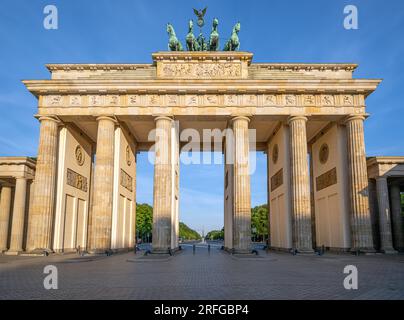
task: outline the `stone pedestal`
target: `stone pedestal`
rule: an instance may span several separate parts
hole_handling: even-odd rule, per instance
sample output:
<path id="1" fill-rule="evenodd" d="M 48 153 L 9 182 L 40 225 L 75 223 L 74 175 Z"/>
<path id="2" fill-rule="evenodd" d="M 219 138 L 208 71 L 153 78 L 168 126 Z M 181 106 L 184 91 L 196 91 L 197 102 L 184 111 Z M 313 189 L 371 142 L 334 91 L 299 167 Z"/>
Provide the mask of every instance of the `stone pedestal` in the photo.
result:
<path id="1" fill-rule="evenodd" d="M 98 126 L 96 154 L 94 173 L 94 183 L 91 222 L 91 226 L 89 252 L 96 254 L 103 254 L 111 249 L 112 214 L 113 202 L 114 163 L 114 142 L 116 121 L 113 117 L 105 116 L 101 116 L 97 118 Z"/>
<path id="2" fill-rule="evenodd" d="M 251 246 L 251 201 L 250 186 L 249 163 L 249 119 L 246 117 L 241 116 L 233 118 L 234 150 L 234 194 L 233 239 L 233 248 L 235 253 L 250 253 L 252 249 Z"/>
<path id="3" fill-rule="evenodd" d="M 313 253 L 312 243 L 311 220 L 310 186 L 307 155 L 308 157 L 306 130 L 306 126 L 307 118 L 302 116 L 291 116 L 288 120 L 290 131 L 290 146 L 291 168 L 291 203 L 293 227 L 293 248 L 300 253 Z"/>
<path id="4" fill-rule="evenodd" d="M 393 229 L 392 227 L 393 235 L 393 244 L 395 249 L 400 251 L 404 251 L 404 238 L 403 221 L 401 209 L 401 204 L 400 187 L 398 182 L 393 182 L 390 189 L 391 209 L 391 214 Z"/>
<path id="5" fill-rule="evenodd" d="M 12 188 L 9 186 L 3 186 L 1 190 L 0 207 L 0 253 L 7 250 L 7 245 L 9 225 L 10 214 L 11 206 L 11 202 Z"/>
<path id="6" fill-rule="evenodd" d="M 348 117 L 346 121 L 348 154 L 349 189 L 351 206 L 351 222 L 352 240 L 351 251 L 374 252 L 374 247 L 372 234 L 371 217 L 369 208 L 368 189 L 368 181 L 363 126 L 364 116 L 353 115 Z"/>
<path id="7" fill-rule="evenodd" d="M 22 244 L 23 244 L 24 228 L 25 212 L 26 204 L 27 182 L 26 178 L 16 178 L 16 184 L 14 200 L 13 212 L 11 234 L 10 249 L 8 250 L 8 254 L 17 254 L 23 251 Z"/>
<path id="8" fill-rule="evenodd" d="M 40 135 L 37 161 L 36 165 L 35 184 L 36 186 L 32 203 L 32 207 L 30 211 L 30 227 L 28 233 L 27 250 L 34 251 L 51 251 L 51 245 L 55 198 L 56 190 L 57 160 L 58 144 L 58 127 L 59 121 L 53 117 L 40 117 Z"/>
<path id="9" fill-rule="evenodd" d="M 168 117 L 159 117 L 155 118 L 156 128 L 155 159 L 154 170 L 154 182 L 153 205 L 153 224 L 152 251 L 155 253 L 167 253 L 171 247 L 172 225 L 172 185 L 173 181 L 172 170 L 172 156 L 171 152 L 172 140 L 172 119 Z"/>

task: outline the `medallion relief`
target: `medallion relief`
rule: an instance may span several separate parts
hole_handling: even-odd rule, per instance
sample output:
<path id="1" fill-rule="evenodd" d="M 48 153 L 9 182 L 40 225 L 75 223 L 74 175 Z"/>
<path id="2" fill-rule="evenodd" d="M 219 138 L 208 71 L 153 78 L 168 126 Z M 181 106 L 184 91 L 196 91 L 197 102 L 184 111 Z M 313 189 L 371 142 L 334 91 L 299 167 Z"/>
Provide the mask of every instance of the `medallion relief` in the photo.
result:
<path id="1" fill-rule="evenodd" d="M 85 156 L 82 147 L 79 145 L 78 144 L 75 150 L 75 155 L 76 161 L 79 166 L 83 166 L 85 160 Z"/>
<path id="2" fill-rule="evenodd" d="M 279 149 L 278 144 L 275 144 L 272 151 L 272 160 L 274 164 L 276 164 L 278 160 L 279 154 Z"/>
<path id="3" fill-rule="evenodd" d="M 328 144 L 325 143 L 321 145 L 319 152 L 319 160 L 321 164 L 325 164 L 327 162 L 329 155 L 329 149 Z"/>

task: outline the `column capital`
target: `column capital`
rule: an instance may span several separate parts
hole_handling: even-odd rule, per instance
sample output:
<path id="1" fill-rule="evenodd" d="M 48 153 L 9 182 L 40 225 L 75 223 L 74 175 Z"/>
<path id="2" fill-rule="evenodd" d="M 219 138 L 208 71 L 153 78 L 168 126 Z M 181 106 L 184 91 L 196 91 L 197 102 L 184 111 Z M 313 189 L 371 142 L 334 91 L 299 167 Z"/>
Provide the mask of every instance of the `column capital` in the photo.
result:
<path id="1" fill-rule="evenodd" d="M 306 123 L 308 120 L 309 119 L 305 116 L 301 115 L 292 115 L 288 117 L 287 122 L 288 124 L 292 122 L 292 121 L 301 120 L 305 121 Z"/>
<path id="2" fill-rule="evenodd" d="M 250 118 L 246 116 L 233 116 L 231 120 L 231 122 L 233 122 L 237 120 L 245 120 L 249 122 L 250 122 Z"/>
<path id="3" fill-rule="evenodd" d="M 349 114 L 342 122 L 343 124 L 347 124 L 349 122 L 356 120 L 360 120 L 364 121 L 367 117 L 369 115 L 365 114 Z"/>
<path id="4" fill-rule="evenodd" d="M 33 180 L 27 177 L 21 176 L 16 176 L 15 179 L 17 181 L 26 180 L 24 181 Z"/>
<path id="5" fill-rule="evenodd" d="M 62 122 L 57 116 L 53 115 L 43 115 L 45 116 L 39 115 L 34 116 L 41 122 L 46 120 L 55 122 L 59 125 L 63 124 L 62 123 Z"/>
<path id="6" fill-rule="evenodd" d="M 387 183 L 387 177 L 385 176 L 379 176 L 374 179 L 377 181 L 386 181 Z"/>
<path id="7" fill-rule="evenodd" d="M 166 120 L 171 121 L 175 120 L 170 116 L 166 116 L 162 115 L 160 116 L 156 116 L 154 119 L 155 123 L 156 122 L 160 120 Z"/>
<path id="8" fill-rule="evenodd" d="M 115 123 L 116 124 L 118 124 L 118 121 L 115 116 L 111 115 L 101 115 L 96 118 L 96 121 L 99 122 L 101 120 L 109 120 Z"/>

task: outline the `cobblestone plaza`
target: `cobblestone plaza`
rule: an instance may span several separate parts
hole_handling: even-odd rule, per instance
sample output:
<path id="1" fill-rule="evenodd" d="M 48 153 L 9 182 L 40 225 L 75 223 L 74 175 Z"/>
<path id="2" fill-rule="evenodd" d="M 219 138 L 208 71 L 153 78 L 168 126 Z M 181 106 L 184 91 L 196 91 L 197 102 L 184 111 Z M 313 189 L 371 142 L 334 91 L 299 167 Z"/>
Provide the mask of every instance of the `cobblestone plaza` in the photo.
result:
<path id="1" fill-rule="evenodd" d="M 182 253 L 170 258 L 155 260 L 145 260 L 140 252 L 135 256 L 133 252 L 105 257 L 79 257 L 73 254 L 46 257 L 0 256 L 0 299 L 182 299 L 362 299 L 404 299 L 404 255 L 383 255 L 379 254 L 355 256 L 350 254 L 298 255 L 260 251 L 258 258 L 237 258 L 213 247 L 209 253 L 206 247 L 197 247 L 194 255 L 191 247 L 185 247 Z M 355 265 L 358 269 L 358 290 L 346 290 L 343 285 L 343 281 L 346 276 L 343 272 L 345 265 Z M 59 281 L 57 290 L 45 290 L 43 284 L 45 278 L 44 267 L 50 264 L 57 266 Z"/>

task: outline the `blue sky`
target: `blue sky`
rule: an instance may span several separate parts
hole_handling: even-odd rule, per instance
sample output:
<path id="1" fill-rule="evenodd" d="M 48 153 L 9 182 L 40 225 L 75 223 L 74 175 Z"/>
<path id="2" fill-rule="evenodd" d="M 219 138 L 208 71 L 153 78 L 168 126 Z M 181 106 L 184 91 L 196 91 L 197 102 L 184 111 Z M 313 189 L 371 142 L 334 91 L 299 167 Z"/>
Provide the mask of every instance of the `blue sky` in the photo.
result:
<path id="1" fill-rule="evenodd" d="M 367 109 L 371 116 L 365 123 L 367 155 L 404 155 L 404 116 L 402 111 L 404 98 L 404 0 L 365 0 L 359 1 L 325 0 L 255 0 L 211 1 L 189 0 L 56 0 L 52 1 L 32 0 L 0 0 L 0 155 L 36 156 L 39 129 L 37 121 L 32 117 L 36 112 L 36 99 L 22 86 L 21 79 L 45 79 L 50 77 L 44 65 L 48 63 L 150 63 L 152 51 L 166 50 L 167 37 L 164 24 L 171 22 L 174 26 L 178 36 L 183 38 L 187 31 L 187 20 L 193 17 L 192 7 L 201 8 L 208 6 L 206 18 L 209 25 L 214 16 L 220 20 L 219 31 L 222 39 L 228 37 L 235 22 L 241 21 L 241 50 L 254 52 L 254 62 L 352 62 L 360 64 L 353 76 L 384 79 L 378 90 L 367 99 Z M 181 170 L 181 220 L 198 230 L 204 229 L 221 228 L 223 224 L 223 167 L 219 165 L 182 165 Z M 138 201 L 152 203 L 152 169 L 144 153 L 138 157 Z M 257 157 L 257 171 L 252 177 L 252 205 L 266 203 L 266 167 L 264 154 Z M 57 5 L 59 13 L 59 30 L 45 30 L 43 26 L 43 8 L 49 4 Z M 357 5 L 359 15 L 359 30 L 345 30 L 343 26 L 343 8 L 349 4 Z"/>

